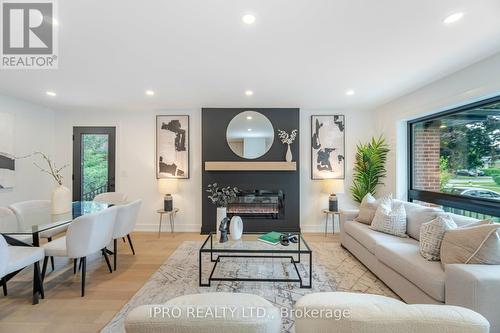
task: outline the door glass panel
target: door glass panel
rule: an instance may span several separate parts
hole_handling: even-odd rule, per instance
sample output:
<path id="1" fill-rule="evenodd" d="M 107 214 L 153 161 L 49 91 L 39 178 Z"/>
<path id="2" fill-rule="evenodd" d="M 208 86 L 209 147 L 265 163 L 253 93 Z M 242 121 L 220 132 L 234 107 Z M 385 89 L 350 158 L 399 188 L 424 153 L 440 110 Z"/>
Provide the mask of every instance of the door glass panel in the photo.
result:
<path id="1" fill-rule="evenodd" d="M 109 161 L 109 136 L 105 134 L 82 134 L 81 141 L 82 148 L 81 151 L 81 185 L 81 196 L 82 200 L 87 201 L 93 200 L 95 196 L 101 193 L 108 192 L 108 187 L 109 181 L 108 177 Z"/>

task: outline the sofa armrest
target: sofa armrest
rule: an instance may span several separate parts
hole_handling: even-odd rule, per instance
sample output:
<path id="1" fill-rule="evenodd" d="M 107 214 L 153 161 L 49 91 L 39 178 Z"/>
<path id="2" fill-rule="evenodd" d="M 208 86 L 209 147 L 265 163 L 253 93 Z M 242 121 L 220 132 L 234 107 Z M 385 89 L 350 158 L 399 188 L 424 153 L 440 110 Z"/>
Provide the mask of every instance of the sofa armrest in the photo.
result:
<path id="1" fill-rule="evenodd" d="M 462 306 L 476 311 L 484 316 L 490 322 L 491 328 L 491 332 L 500 332 L 500 265 L 484 265 L 462 264 L 446 265 L 445 270 L 446 277 L 445 286 L 446 304 Z"/>
<path id="2" fill-rule="evenodd" d="M 354 220 L 358 215 L 359 214 L 359 210 L 357 209 L 340 209 L 339 212 L 339 224 L 341 232 L 343 230 L 343 226 L 345 222 Z"/>

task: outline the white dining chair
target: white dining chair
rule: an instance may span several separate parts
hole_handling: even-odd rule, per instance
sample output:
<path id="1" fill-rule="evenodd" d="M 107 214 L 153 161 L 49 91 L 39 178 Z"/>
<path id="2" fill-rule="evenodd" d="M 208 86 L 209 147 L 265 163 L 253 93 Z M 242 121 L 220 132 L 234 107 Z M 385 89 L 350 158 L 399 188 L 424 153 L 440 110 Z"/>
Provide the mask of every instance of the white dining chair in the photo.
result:
<path id="1" fill-rule="evenodd" d="M 67 257 L 74 260 L 74 273 L 76 273 L 76 260 L 80 258 L 82 274 L 81 297 L 85 295 L 86 260 L 87 256 L 100 251 L 105 258 L 109 270 L 112 272 L 111 265 L 106 251 L 106 247 L 112 240 L 114 224 L 116 219 L 117 207 L 111 207 L 97 213 L 84 215 L 77 218 L 69 224 L 66 236 L 61 237 L 43 245 L 45 251 L 45 255 L 42 272 L 42 281 L 45 277 L 47 263 L 49 257 Z"/>
<path id="2" fill-rule="evenodd" d="M 0 275 L 4 296 L 7 296 L 7 282 L 21 270 L 31 265 L 34 265 L 33 288 L 33 304 L 38 303 L 38 291 L 42 299 L 44 298 L 43 284 L 40 272 L 39 261 L 44 258 L 44 250 L 38 247 L 24 246 L 9 246 L 4 237 L 0 234 Z"/>
<path id="3" fill-rule="evenodd" d="M 97 195 L 93 200 L 95 202 L 107 204 L 112 205 L 121 205 L 126 203 L 127 201 L 127 197 L 125 194 L 117 192 L 105 192 L 107 193 L 102 193 Z"/>
<path id="4" fill-rule="evenodd" d="M 50 200 L 31 200 L 29 201 L 20 202 L 10 205 L 9 207 L 15 214 L 20 228 L 25 230 L 35 225 L 44 225 L 52 223 L 52 205 Z M 66 225 L 59 226 L 39 233 L 39 237 L 45 239 L 49 242 L 51 242 L 53 237 L 66 231 L 68 227 L 67 223 Z M 51 265 L 53 271 L 54 269 L 54 259 L 51 257 Z"/>
<path id="5" fill-rule="evenodd" d="M 15 234 L 16 231 L 20 231 L 16 216 L 12 210 L 6 207 L 0 207 L 0 231 L 6 232 L 10 238 L 25 244 L 32 244 L 32 235 Z"/>
<path id="6" fill-rule="evenodd" d="M 142 202 L 141 200 L 137 200 L 133 202 L 128 204 L 117 206 L 117 213 L 116 220 L 113 233 L 113 250 L 114 266 L 114 270 L 116 270 L 117 264 L 117 254 L 118 250 L 117 243 L 117 239 L 127 237 L 129 243 L 132 251 L 133 255 L 135 255 L 135 251 L 133 245 L 130 234 L 133 230 L 137 222 L 137 219 Z"/>

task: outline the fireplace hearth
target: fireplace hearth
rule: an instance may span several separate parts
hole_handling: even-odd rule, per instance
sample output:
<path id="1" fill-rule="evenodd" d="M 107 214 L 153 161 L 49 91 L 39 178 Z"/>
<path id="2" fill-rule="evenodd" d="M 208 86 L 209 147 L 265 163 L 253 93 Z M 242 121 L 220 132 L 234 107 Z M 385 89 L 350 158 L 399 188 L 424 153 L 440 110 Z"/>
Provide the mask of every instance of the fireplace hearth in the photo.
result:
<path id="1" fill-rule="evenodd" d="M 235 215 L 247 218 L 262 219 L 279 219 L 284 218 L 285 198 L 284 194 L 282 190 L 267 190 L 257 189 L 259 190 L 241 191 L 238 195 L 227 207 L 227 213 L 230 218 Z"/>

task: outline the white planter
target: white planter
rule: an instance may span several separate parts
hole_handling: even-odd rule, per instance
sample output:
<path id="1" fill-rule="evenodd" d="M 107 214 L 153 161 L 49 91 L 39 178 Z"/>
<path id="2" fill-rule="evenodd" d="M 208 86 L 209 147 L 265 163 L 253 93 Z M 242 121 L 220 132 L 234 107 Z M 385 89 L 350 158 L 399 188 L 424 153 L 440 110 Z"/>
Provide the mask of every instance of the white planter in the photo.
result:
<path id="1" fill-rule="evenodd" d="M 220 223 L 223 219 L 227 217 L 227 208 L 225 207 L 217 207 L 217 215 L 216 224 L 217 240 L 220 240 L 220 235 L 221 233 L 219 229 Z"/>
<path id="2" fill-rule="evenodd" d="M 67 213 L 72 211 L 72 194 L 70 190 L 66 187 L 60 184 L 52 193 L 52 214 L 62 214 Z"/>
<path id="3" fill-rule="evenodd" d="M 292 162 L 292 158 L 293 158 L 290 146 L 290 144 L 288 144 L 288 146 L 286 154 L 286 161 L 288 162 Z"/>
<path id="4" fill-rule="evenodd" d="M 238 240 L 242 237 L 243 229 L 243 224 L 242 219 L 238 216 L 233 216 L 230 222 L 230 236 L 232 240 Z"/>

